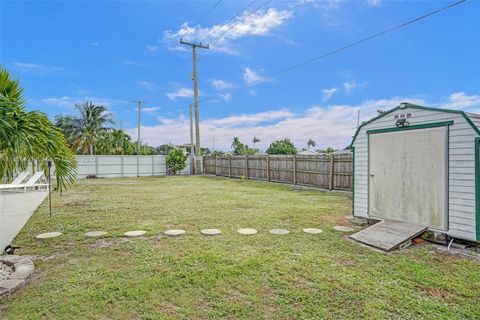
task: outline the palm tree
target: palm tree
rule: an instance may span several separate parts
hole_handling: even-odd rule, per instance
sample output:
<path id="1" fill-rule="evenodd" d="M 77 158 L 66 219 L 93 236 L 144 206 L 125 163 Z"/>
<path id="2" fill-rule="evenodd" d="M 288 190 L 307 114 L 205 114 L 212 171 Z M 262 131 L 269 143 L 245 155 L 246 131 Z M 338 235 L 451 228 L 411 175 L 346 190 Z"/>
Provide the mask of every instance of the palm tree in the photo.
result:
<path id="1" fill-rule="evenodd" d="M 316 142 L 311 139 L 309 139 L 307 143 L 307 148 L 309 149 L 310 147 L 314 147 L 316 146 Z"/>
<path id="2" fill-rule="evenodd" d="M 259 140 L 258 138 L 254 136 L 253 139 L 253 149 L 255 149 L 255 147 L 256 143 L 260 142 L 260 138 Z"/>
<path id="3" fill-rule="evenodd" d="M 11 181 L 16 172 L 24 170 L 30 165 L 35 169 L 40 169 L 46 173 L 48 169 L 48 161 L 54 161 L 57 187 L 61 190 L 74 182 L 76 175 L 76 159 L 68 147 L 62 134 L 49 120 L 45 114 L 35 111 L 25 111 L 25 101 L 23 97 L 23 90 L 18 81 L 11 78 L 9 73 L 5 68 L 0 68 L 0 182 L 6 182 Z"/>
<path id="4" fill-rule="evenodd" d="M 107 131 L 101 132 L 98 138 L 96 149 L 97 154 L 103 154 L 124 155 L 133 154 L 136 148 L 136 144 L 132 141 L 131 137 L 122 130 L 112 129 L 111 131 Z"/>
<path id="5" fill-rule="evenodd" d="M 106 125 L 115 123 L 114 122 L 111 115 L 103 105 L 96 105 L 89 101 L 82 103 L 74 105 L 81 115 L 78 117 L 60 115 L 56 117 L 56 125 L 60 127 L 66 136 L 73 150 L 78 151 L 82 154 L 88 154 L 92 155 L 96 154 L 96 145 L 102 134 L 110 130 Z"/>

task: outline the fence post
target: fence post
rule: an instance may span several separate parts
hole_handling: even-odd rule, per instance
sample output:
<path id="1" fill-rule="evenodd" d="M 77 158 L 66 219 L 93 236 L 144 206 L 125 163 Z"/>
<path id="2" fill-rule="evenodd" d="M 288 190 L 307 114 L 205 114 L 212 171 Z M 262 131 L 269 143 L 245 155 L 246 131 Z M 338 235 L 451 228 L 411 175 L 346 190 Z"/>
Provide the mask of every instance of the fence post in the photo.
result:
<path id="1" fill-rule="evenodd" d="M 270 159 L 268 153 L 266 157 L 267 161 L 267 181 L 270 181 Z"/>
<path id="2" fill-rule="evenodd" d="M 248 155 L 246 155 L 246 162 L 245 167 L 246 175 L 246 179 L 249 179 L 249 166 Z"/>
<path id="3" fill-rule="evenodd" d="M 215 156 L 215 175 L 217 176 L 218 175 L 217 172 L 217 157 L 219 156 Z"/>
<path id="4" fill-rule="evenodd" d="M 120 155 L 121 165 L 121 177 L 124 177 L 124 166 L 123 155 Z"/>
<path id="5" fill-rule="evenodd" d="M 231 161 L 231 155 L 228 155 L 229 165 L 229 177 L 232 178 Z"/>
<path id="6" fill-rule="evenodd" d="M 329 183 L 329 190 L 333 190 L 334 176 L 334 156 L 332 153 L 330 156 L 330 166 Z"/>
<path id="7" fill-rule="evenodd" d="M 154 176 L 154 155 L 152 155 L 152 176 Z"/>
<path id="8" fill-rule="evenodd" d="M 99 173 L 98 170 L 98 156 L 95 156 L 95 175 L 97 178 Z"/>
<path id="9" fill-rule="evenodd" d="M 293 182 L 295 186 L 297 184 L 296 177 L 297 166 L 296 165 L 296 155 L 293 155 Z"/>
<path id="10" fill-rule="evenodd" d="M 137 177 L 139 177 L 139 165 L 140 167 L 139 162 L 139 156 L 138 154 L 136 158 L 137 160 Z"/>

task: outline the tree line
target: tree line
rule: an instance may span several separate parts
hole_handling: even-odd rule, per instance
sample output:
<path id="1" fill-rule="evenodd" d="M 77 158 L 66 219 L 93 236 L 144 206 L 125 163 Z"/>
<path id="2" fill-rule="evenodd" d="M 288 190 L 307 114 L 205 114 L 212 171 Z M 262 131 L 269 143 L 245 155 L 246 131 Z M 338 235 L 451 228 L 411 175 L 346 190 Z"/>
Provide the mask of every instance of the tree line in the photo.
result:
<path id="1" fill-rule="evenodd" d="M 265 153 L 270 154 L 287 155 L 296 154 L 298 153 L 298 149 L 290 139 L 280 139 L 272 142 L 266 150 Z M 234 155 L 252 155 L 257 154 L 262 152 L 259 149 L 255 148 L 256 143 L 260 142 L 260 139 L 254 136 L 252 140 L 253 144 L 253 148 L 251 148 L 246 144 L 241 141 L 238 137 L 234 137 L 231 146 L 231 153 Z M 308 150 L 316 146 L 316 142 L 311 139 L 307 140 L 307 147 L 299 151 Z M 331 147 L 326 148 L 328 149 L 318 149 L 314 151 L 321 153 L 331 153 L 335 151 L 335 149 Z M 220 155 L 225 153 L 221 151 L 214 151 L 211 155 Z"/>

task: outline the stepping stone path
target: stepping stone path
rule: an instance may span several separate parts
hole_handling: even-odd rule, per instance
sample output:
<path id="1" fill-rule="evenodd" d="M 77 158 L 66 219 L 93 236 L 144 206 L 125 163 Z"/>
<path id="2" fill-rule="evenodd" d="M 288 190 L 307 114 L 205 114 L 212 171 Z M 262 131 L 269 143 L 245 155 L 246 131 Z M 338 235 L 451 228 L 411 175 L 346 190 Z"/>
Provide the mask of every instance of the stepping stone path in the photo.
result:
<path id="1" fill-rule="evenodd" d="M 25 257 L 16 255 L 9 255 L 7 256 L 0 256 L 0 272 L 3 268 L 3 276 L 1 271 L 0 274 L 0 301 L 5 296 L 11 294 L 16 291 L 25 286 L 27 282 L 31 277 L 34 270 L 34 266 L 33 262 L 29 259 Z"/>
<path id="2" fill-rule="evenodd" d="M 167 230 L 163 233 L 166 235 L 170 237 L 178 237 L 185 234 L 186 232 L 185 230 L 179 229 L 170 229 L 172 230 Z"/>
<path id="3" fill-rule="evenodd" d="M 104 236 L 108 233 L 104 231 L 93 231 L 85 233 L 85 236 L 90 237 L 99 237 Z"/>
<path id="4" fill-rule="evenodd" d="M 217 229 L 204 229 L 202 230 L 201 231 L 201 232 L 203 235 L 212 236 L 220 235 L 221 234 L 221 230 Z"/>
<path id="5" fill-rule="evenodd" d="M 323 232 L 323 230 L 315 228 L 307 228 L 303 229 L 303 232 L 311 234 L 318 234 Z"/>
<path id="6" fill-rule="evenodd" d="M 36 239 L 42 240 L 45 239 L 54 238 L 59 236 L 63 234 L 60 232 L 50 232 L 46 233 L 38 234 L 36 237 Z"/>
<path id="7" fill-rule="evenodd" d="M 252 235 L 257 233 L 257 230 L 252 228 L 240 228 L 242 229 L 238 229 L 237 232 L 243 235 Z"/>
<path id="8" fill-rule="evenodd" d="M 350 232 L 354 230 L 353 228 L 342 226 L 335 226 L 334 229 L 338 231 L 345 232 Z"/>
<path id="9" fill-rule="evenodd" d="M 289 231 L 285 229 L 271 229 L 269 232 L 269 233 L 277 235 L 282 235 L 289 234 Z"/>
<path id="10" fill-rule="evenodd" d="M 129 231 L 124 233 L 125 236 L 128 237 L 140 237 L 146 234 L 146 231 L 140 230 L 136 230 L 134 231 Z"/>

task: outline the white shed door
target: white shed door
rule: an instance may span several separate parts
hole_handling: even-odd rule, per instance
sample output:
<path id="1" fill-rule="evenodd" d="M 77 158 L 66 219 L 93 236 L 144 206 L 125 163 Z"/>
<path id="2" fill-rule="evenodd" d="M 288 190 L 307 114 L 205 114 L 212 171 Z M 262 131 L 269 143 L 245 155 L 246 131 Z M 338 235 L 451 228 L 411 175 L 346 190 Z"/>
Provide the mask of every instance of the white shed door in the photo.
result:
<path id="1" fill-rule="evenodd" d="M 416 223 L 438 229 L 445 230 L 447 225 L 446 210 L 447 127 L 432 128 L 369 134 L 369 215 L 372 217 L 396 220 Z"/>

